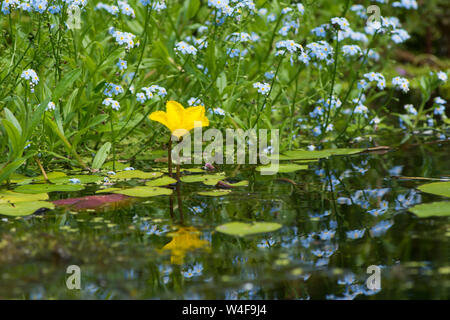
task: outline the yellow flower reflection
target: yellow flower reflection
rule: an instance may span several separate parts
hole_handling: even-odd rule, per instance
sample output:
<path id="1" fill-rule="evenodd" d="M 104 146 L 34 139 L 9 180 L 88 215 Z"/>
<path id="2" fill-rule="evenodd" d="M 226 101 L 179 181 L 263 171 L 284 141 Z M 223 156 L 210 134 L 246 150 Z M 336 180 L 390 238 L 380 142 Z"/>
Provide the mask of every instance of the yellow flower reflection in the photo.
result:
<path id="1" fill-rule="evenodd" d="M 209 249 L 209 242 L 205 240 L 201 240 L 199 237 L 200 232 L 196 228 L 192 227 L 181 227 L 175 232 L 168 235 L 172 237 L 172 240 L 163 247 L 162 250 L 171 250 L 171 264 L 182 264 L 185 256 L 188 251 L 192 251 L 198 249 Z"/>
<path id="2" fill-rule="evenodd" d="M 172 134 L 179 138 L 187 133 L 195 127 L 202 127 L 209 126 L 209 121 L 205 114 L 205 108 L 202 106 L 196 106 L 185 109 L 181 104 L 175 101 L 168 101 L 166 104 L 166 112 L 160 111 L 153 112 L 149 117 L 152 120 L 159 122 L 164 125 L 170 130 Z"/>

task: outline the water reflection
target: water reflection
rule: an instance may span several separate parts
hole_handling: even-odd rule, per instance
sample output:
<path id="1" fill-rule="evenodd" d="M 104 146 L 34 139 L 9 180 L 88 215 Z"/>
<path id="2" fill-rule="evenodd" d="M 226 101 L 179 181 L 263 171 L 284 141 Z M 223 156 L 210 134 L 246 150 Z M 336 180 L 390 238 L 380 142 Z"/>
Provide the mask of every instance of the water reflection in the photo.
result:
<path id="1" fill-rule="evenodd" d="M 101 213 L 53 211 L 24 218 L 2 218 L 0 226 L 0 298 L 28 298 L 32 299 L 75 298 L 117 299 L 122 298 L 257 299 L 326 299 L 447 298 L 448 286 L 442 279 L 448 268 L 447 250 L 448 222 L 446 218 L 418 219 L 406 210 L 417 203 L 435 201 L 436 196 L 422 194 L 414 188 L 423 182 L 412 180 L 398 180 L 396 176 L 438 177 L 448 173 L 448 146 L 426 145 L 403 152 L 336 157 L 309 163 L 309 170 L 288 174 L 280 174 L 278 178 L 261 176 L 250 168 L 223 168 L 231 180 L 249 180 L 249 187 L 235 189 L 228 195 L 220 197 L 199 196 L 197 192 L 209 189 L 201 184 L 178 184 L 172 196 L 152 198 L 136 203 L 131 207 Z M 256 221 L 279 222 L 283 229 L 271 233 L 239 238 L 215 232 L 215 226 L 231 221 Z M 64 287 L 65 269 L 68 264 L 79 264 L 83 273 L 81 293 L 70 292 Z M 370 265 L 381 266 L 381 290 L 371 290 L 366 287 L 367 269 Z M 52 197 L 64 197 L 62 193 Z"/>

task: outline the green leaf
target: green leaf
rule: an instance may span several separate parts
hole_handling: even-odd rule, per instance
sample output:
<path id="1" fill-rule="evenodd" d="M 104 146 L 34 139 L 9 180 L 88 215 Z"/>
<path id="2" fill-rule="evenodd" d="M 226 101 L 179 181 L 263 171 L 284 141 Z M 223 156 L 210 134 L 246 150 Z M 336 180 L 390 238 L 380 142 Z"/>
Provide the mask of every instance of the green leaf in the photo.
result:
<path id="1" fill-rule="evenodd" d="M 308 165 L 301 165 L 293 163 L 288 163 L 286 164 L 279 164 L 278 167 L 278 173 L 289 173 L 301 170 L 306 170 L 308 169 Z M 271 165 L 265 165 L 263 166 L 259 166 L 255 169 L 258 171 L 262 171 L 271 168 Z"/>
<path id="2" fill-rule="evenodd" d="M 146 182 L 146 186 L 149 186 L 156 187 L 169 185 L 177 182 L 177 180 L 167 176 L 163 176 L 163 177 Z"/>
<path id="3" fill-rule="evenodd" d="M 164 195 L 168 195 L 172 194 L 173 191 L 171 189 L 155 187 L 143 186 L 140 186 L 132 188 L 116 191 L 113 191 L 113 193 L 123 194 L 128 196 L 137 197 L 150 197 Z"/>
<path id="4" fill-rule="evenodd" d="M 420 191 L 436 195 L 438 195 L 446 197 L 450 197 L 450 181 L 446 181 L 448 182 L 439 182 L 431 183 L 419 186 L 418 188 Z"/>
<path id="5" fill-rule="evenodd" d="M 110 188 L 102 189 L 96 191 L 96 194 L 103 193 L 113 193 L 115 191 L 119 191 L 124 189 L 113 187 Z"/>
<path id="6" fill-rule="evenodd" d="M 187 11 L 187 18 L 190 19 L 195 16 L 195 15 L 200 7 L 200 0 L 190 0 L 189 3 Z"/>
<path id="7" fill-rule="evenodd" d="M 130 164 L 128 163 L 124 163 L 116 161 L 114 164 L 115 164 L 115 170 L 122 170 L 128 167 L 130 167 Z M 109 170 L 113 170 L 113 161 L 108 161 L 103 164 L 103 169 Z"/>
<path id="8" fill-rule="evenodd" d="M 10 141 L 12 150 L 11 151 L 11 158 L 14 159 L 20 157 L 23 152 L 23 148 L 21 142 L 21 135 L 15 126 L 9 121 L 3 118 L 2 123 L 6 131 Z"/>
<path id="9" fill-rule="evenodd" d="M 14 161 L 10 163 L 4 167 L 0 169 L 0 182 L 7 179 L 9 176 L 10 175 L 25 162 L 27 158 L 21 158 L 19 159 Z"/>
<path id="10" fill-rule="evenodd" d="M 283 226 L 281 224 L 268 222 L 242 223 L 244 222 L 231 222 L 218 226 L 216 229 L 216 231 L 229 235 L 236 236 L 240 236 L 240 237 L 262 233 L 272 232 L 278 230 Z"/>
<path id="11" fill-rule="evenodd" d="M 19 193 L 12 191 L 7 190 L 7 191 L 0 192 L 0 204 L 5 203 L 14 203 L 32 201 L 44 200 L 48 200 L 48 194 L 46 193 L 30 194 Z"/>
<path id="12" fill-rule="evenodd" d="M 202 182 L 208 185 L 214 185 L 221 180 L 227 178 L 223 175 L 187 175 L 181 177 L 180 180 L 185 183 L 191 183 Z"/>
<path id="13" fill-rule="evenodd" d="M 45 179 L 43 175 L 38 175 L 40 176 L 32 177 L 26 177 L 25 175 L 23 179 L 16 179 L 15 182 L 16 183 L 23 185 L 24 184 L 36 183 L 40 183 L 45 181 Z M 50 180 L 54 179 L 52 180 L 59 178 L 64 177 L 67 175 L 63 172 L 47 172 L 47 178 Z"/>
<path id="14" fill-rule="evenodd" d="M 4 108 L 6 119 L 13 124 L 18 131 L 21 136 L 22 134 L 22 128 L 19 122 L 12 112 L 7 108 L 6 107 Z"/>
<path id="15" fill-rule="evenodd" d="M 99 150 L 96 155 L 92 163 L 92 168 L 95 169 L 100 169 L 105 161 L 110 151 L 111 147 L 112 146 L 110 142 L 106 142 Z"/>
<path id="16" fill-rule="evenodd" d="M 81 185 L 77 184 L 70 185 L 56 184 L 33 184 L 31 185 L 21 185 L 14 189 L 14 191 L 24 193 L 36 194 L 37 193 L 60 192 L 70 192 L 83 190 L 85 188 Z"/>
<path id="17" fill-rule="evenodd" d="M 419 217 L 419 218 L 436 217 L 442 217 L 449 216 L 450 214 L 450 202 L 448 201 L 444 201 L 440 202 L 436 202 L 416 205 L 408 210 L 413 213 Z"/>
<path id="18" fill-rule="evenodd" d="M 38 210 L 44 208 L 53 209 L 54 207 L 53 203 L 45 201 L 28 201 L 26 202 L 20 202 L 13 205 L 8 203 L 0 204 L 0 214 L 11 216 L 23 216 L 32 214 Z"/>
<path id="19" fill-rule="evenodd" d="M 125 171 L 122 171 L 118 172 L 114 175 L 112 175 L 108 176 L 112 179 L 118 180 L 137 179 L 150 179 L 157 178 L 163 175 L 163 173 L 161 172 L 145 172 L 138 170 L 129 170 Z"/>
<path id="20" fill-rule="evenodd" d="M 61 79 L 53 92 L 52 99 L 52 101 L 58 101 L 58 100 L 66 90 L 69 90 L 73 83 L 80 77 L 82 73 L 82 69 L 74 69 L 69 72 L 65 75 L 63 79 Z"/>

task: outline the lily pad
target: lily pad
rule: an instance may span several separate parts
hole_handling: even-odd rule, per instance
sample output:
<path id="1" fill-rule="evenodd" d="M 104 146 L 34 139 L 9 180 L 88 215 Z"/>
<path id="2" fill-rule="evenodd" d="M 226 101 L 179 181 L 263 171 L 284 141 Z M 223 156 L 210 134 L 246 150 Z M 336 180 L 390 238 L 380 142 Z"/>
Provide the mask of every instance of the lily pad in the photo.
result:
<path id="1" fill-rule="evenodd" d="M 178 181 L 168 176 L 164 176 L 160 178 L 159 178 L 146 182 L 146 186 L 149 186 L 156 187 L 169 185 L 177 182 Z"/>
<path id="2" fill-rule="evenodd" d="M 230 191 L 232 190 L 227 190 L 213 189 L 215 190 L 207 191 L 198 192 L 198 195 L 205 196 L 224 196 L 232 192 Z"/>
<path id="3" fill-rule="evenodd" d="M 409 209 L 409 210 L 420 218 L 435 217 L 440 217 L 449 216 L 450 214 L 450 202 L 448 201 L 443 201 L 441 202 L 437 202 L 422 204 L 417 205 Z"/>
<path id="4" fill-rule="evenodd" d="M 96 182 L 101 181 L 105 178 L 104 177 L 95 175 L 74 175 L 72 176 L 68 176 L 56 178 L 52 178 L 51 177 L 50 182 L 57 184 L 69 184 L 71 183 L 70 179 L 77 179 L 79 180 L 81 184 L 95 183 Z"/>
<path id="5" fill-rule="evenodd" d="M 191 175 L 181 176 L 180 180 L 185 183 L 189 183 L 202 182 L 208 185 L 213 185 L 217 184 L 218 181 L 225 179 L 225 176 L 221 174 L 217 175 Z"/>
<path id="6" fill-rule="evenodd" d="M 243 187 L 248 186 L 248 183 L 250 183 L 246 180 L 242 180 L 244 181 L 241 181 L 234 183 L 223 181 L 225 185 L 227 185 L 231 187 Z"/>
<path id="7" fill-rule="evenodd" d="M 29 194 L 23 193 L 19 193 L 11 191 L 5 191 L 0 193 L 0 204 L 5 203 L 13 203 L 35 201 L 44 200 L 48 200 L 48 194 L 46 193 Z"/>
<path id="8" fill-rule="evenodd" d="M 112 161 L 108 161 L 103 164 L 102 169 L 109 170 L 113 170 L 113 162 L 115 165 L 115 170 L 122 170 L 128 167 L 130 167 L 130 165 L 129 163 L 125 163 L 116 161 L 115 163 Z"/>
<path id="9" fill-rule="evenodd" d="M 15 182 L 19 184 L 23 184 L 38 183 L 45 182 L 45 179 L 43 175 L 38 175 L 40 176 L 32 177 L 26 177 L 23 179 L 16 179 Z M 63 172 L 47 172 L 46 174 L 48 179 L 50 180 L 59 178 L 64 177 L 67 175 Z"/>
<path id="10" fill-rule="evenodd" d="M 278 170 L 275 172 L 282 173 L 288 173 L 297 171 L 302 170 L 306 170 L 308 169 L 308 165 L 301 165 L 293 163 L 289 163 L 285 164 L 279 164 L 278 166 Z M 272 169 L 270 164 L 268 165 L 263 166 L 259 166 L 255 169 L 258 171 L 262 171 L 270 169 Z M 276 169 L 276 168 L 277 167 L 273 168 Z"/>
<path id="11" fill-rule="evenodd" d="M 141 186 L 137 186 L 139 187 L 128 188 L 130 189 L 125 189 L 113 192 L 126 195 L 134 197 L 150 197 L 164 195 L 168 195 L 172 194 L 173 191 L 170 189 L 157 187 Z"/>
<path id="12" fill-rule="evenodd" d="M 85 188 L 81 185 L 77 184 L 70 184 L 72 185 L 64 184 L 31 184 L 27 185 L 21 185 L 14 189 L 14 191 L 21 193 L 36 194 L 40 193 L 57 192 L 70 192 L 83 190 Z"/>
<path id="13" fill-rule="evenodd" d="M 438 195 L 446 197 L 450 197 L 450 181 L 446 181 L 448 182 L 438 182 L 426 184 L 419 186 L 418 188 L 420 191 L 436 195 Z"/>
<path id="14" fill-rule="evenodd" d="M 241 236 L 239 237 L 245 236 L 262 233 L 272 232 L 278 230 L 283 226 L 281 224 L 269 222 L 259 222 L 251 223 L 235 222 L 231 222 L 218 226 L 216 229 L 216 231 L 229 235 L 236 236 Z"/>
<path id="15" fill-rule="evenodd" d="M 122 171 L 118 172 L 114 175 L 112 175 L 108 176 L 112 179 L 118 180 L 139 179 L 151 179 L 160 177 L 164 174 L 161 172 L 146 172 L 139 170 L 128 170 L 126 171 Z"/>
<path id="16" fill-rule="evenodd" d="M 101 189 L 96 191 L 97 194 L 102 193 L 113 193 L 114 191 L 123 190 L 122 188 L 110 187 L 112 188 Z"/>
<path id="17" fill-rule="evenodd" d="M 25 202 L 19 202 L 15 204 L 4 203 L 0 204 L 0 214 L 11 216 L 24 216 L 32 214 L 38 210 L 44 208 L 53 209 L 54 207 L 53 203 L 45 201 L 27 201 Z"/>

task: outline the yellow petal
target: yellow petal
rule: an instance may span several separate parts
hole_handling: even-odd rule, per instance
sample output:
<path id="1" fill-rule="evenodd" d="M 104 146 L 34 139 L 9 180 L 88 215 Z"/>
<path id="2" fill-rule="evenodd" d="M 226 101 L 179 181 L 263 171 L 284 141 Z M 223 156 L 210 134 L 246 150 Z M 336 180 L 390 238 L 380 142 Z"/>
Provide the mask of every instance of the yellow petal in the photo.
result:
<path id="1" fill-rule="evenodd" d="M 185 113 L 184 126 L 187 130 L 191 130 L 195 127 L 199 127 L 208 126 L 209 124 L 209 120 L 204 116 L 205 112 L 205 108 L 202 106 L 196 106 L 194 107 L 186 108 Z M 198 123 L 195 122 L 200 122 L 200 126 Z"/>
<path id="2" fill-rule="evenodd" d="M 151 113 L 148 119 L 159 122 L 164 125 L 171 130 L 170 126 L 168 121 L 166 112 L 160 111 L 156 111 L 152 113 Z"/>
<path id="3" fill-rule="evenodd" d="M 170 129 L 172 132 L 177 129 L 181 129 L 184 127 L 182 126 L 183 122 L 184 114 L 185 110 L 183 106 L 179 103 L 175 101 L 169 101 L 166 103 L 167 119 L 170 126 Z"/>

